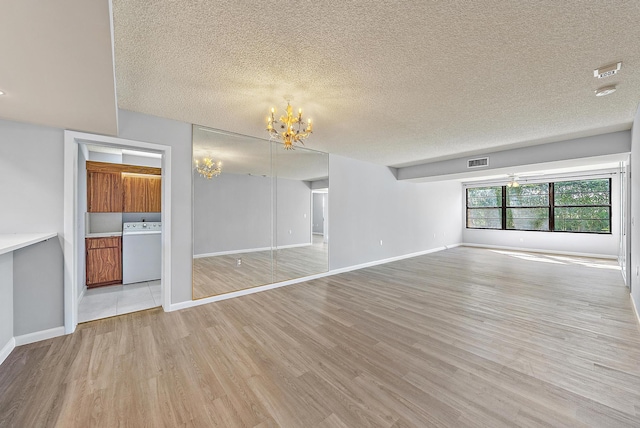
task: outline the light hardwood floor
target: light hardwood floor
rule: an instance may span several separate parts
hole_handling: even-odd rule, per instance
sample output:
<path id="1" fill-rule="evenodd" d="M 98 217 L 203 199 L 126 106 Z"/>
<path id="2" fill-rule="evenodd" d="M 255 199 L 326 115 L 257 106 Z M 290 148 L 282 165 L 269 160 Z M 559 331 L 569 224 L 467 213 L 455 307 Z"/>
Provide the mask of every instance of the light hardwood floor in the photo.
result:
<path id="1" fill-rule="evenodd" d="M 0 368 L 0 426 L 33 427 L 193 426 L 198 427 L 405 427 L 598 426 L 603 427 L 640 426 L 640 332 L 625 288 L 613 261 L 459 248 L 171 313 L 153 310 L 83 324 L 71 335 L 16 348 Z"/>
<path id="2" fill-rule="evenodd" d="M 323 243 L 322 236 L 313 235 L 313 244 L 305 246 L 279 249 L 272 251 L 260 251 L 199 258 L 193 258 L 193 298 L 198 299 L 227 293 L 302 277 L 328 271 L 328 245 Z M 237 265 L 238 257 L 242 260 L 241 265 Z"/>

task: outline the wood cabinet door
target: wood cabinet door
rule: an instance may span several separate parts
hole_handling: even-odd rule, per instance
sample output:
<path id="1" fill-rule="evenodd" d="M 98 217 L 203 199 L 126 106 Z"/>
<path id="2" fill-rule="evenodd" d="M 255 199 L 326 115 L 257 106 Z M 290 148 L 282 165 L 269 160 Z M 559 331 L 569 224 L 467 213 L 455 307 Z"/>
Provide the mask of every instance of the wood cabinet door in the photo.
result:
<path id="1" fill-rule="evenodd" d="M 161 212 L 161 177 L 153 175 L 145 175 L 123 174 L 124 202 L 124 212 Z"/>
<path id="2" fill-rule="evenodd" d="M 147 181 L 145 176 L 137 175 L 123 174 L 122 177 L 124 192 L 124 212 L 146 212 L 146 193 Z"/>
<path id="3" fill-rule="evenodd" d="M 123 200 L 121 173 L 87 171 L 87 202 L 88 212 L 122 212 Z"/>
<path id="4" fill-rule="evenodd" d="M 86 241 L 94 241 L 93 245 L 87 242 L 86 261 L 86 283 L 88 287 L 118 283 L 122 282 L 122 266 L 121 241 L 118 237 L 117 246 L 105 248 L 99 248 L 101 238 L 91 238 Z M 113 241 L 113 238 L 105 238 L 103 239 Z"/>
<path id="5" fill-rule="evenodd" d="M 160 176 L 149 176 L 147 184 L 148 184 L 146 198 L 148 206 L 148 212 L 161 212 L 161 183 L 162 181 Z"/>

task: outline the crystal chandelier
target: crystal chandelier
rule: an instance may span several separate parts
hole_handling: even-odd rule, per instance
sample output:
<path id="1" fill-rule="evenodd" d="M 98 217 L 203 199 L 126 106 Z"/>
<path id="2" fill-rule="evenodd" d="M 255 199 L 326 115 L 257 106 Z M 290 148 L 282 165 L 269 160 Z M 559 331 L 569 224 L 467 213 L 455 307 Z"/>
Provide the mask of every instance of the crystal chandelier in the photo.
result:
<path id="1" fill-rule="evenodd" d="M 208 157 L 204 157 L 201 161 L 195 160 L 195 170 L 203 177 L 210 179 L 221 174 L 221 167 L 222 163 L 219 161 L 214 163 L 213 159 Z"/>
<path id="2" fill-rule="evenodd" d="M 293 109 L 288 102 L 286 112 L 286 116 L 281 116 L 279 120 L 275 120 L 275 108 L 272 108 L 270 114 L 267 118 L 267 131 L 269 132 L 271 139 L 282 139 L 285 149 L 294 149 L 293 144 L 298 142 L 304 145 L 303 140 L 307 138 L 312 132 L 312 121 L 310 118 L 306 124 L 302 118 L 302 108 L 299 109 L 297 116 L 294 116 Z"/>

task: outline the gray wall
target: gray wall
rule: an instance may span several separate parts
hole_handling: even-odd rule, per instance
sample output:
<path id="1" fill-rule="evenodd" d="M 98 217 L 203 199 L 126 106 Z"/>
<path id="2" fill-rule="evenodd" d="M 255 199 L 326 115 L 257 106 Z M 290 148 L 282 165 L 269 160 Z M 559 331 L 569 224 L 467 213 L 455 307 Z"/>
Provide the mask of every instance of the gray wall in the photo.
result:
<path id="1" fill-rule="evenodd" d="M 275 245 L 279 247 L 292 245 L 311 244 L 311 195 L 310 182 L 278 178 L 276 181 L 276 240 Z"/>
<path id="2" fill-rule="evenodd" d="M 13 334 L 14 325 L 13 318 L 13 252 L 0 255 L 0 350 L 4 347 L 14 335 Z"/>
<path id="3" fill-rule="evenodd" d="M 194 178 L 194 255 L 217 253 L 227 251 L 245 250 L 272 247 L 272 200 L 272 178 L 239 174 L 222 173 L 221 175 L 210 180 L 196 174 Z"/>
<path id="4" fill-rule="evenodd" d="M 230 251 L 258 249 L 272 246 L 272 218 L 274 223 L 275 237 L 273 245 L 284 246 L 310 243 L 310 233 L 311 221 L 310 217 L 311 191 L 308 182 L 277 178 L 275 187 L 276 201 L 272 203 L 272 187 L 273 181 L 272 177 L 252 176 L 244 174 L 223 173 L 219 176 L 209 180 L 198 175 L 194 176 L 194 255 L 200 255 Z M 273 213 L 273 206 L 277 207 Z"/>
<path id="5" fill-rule="evenodd" d="M 312 223 L 313 233 L 319 234 L 323 234 L 324 231 L 323 226 L 323 201 L 325 197 L 326 199 L 326 194 L 320 193 L 313 193 L 312 218 Z"/>
<path id="6" fill-rule="evenodd" d="M 14 337 L 61 326 L 64 324 L 64 295 L 58 285 L 63 282 L 63 253 L 57 238 L 53 238 L 15 251 L 13 268 L 14 286 Z"/>
<path id="7" fill-rule="evenodd" d="M 122 163 L 122 155 L 118 154 L 114 154 L 98 152 L 89 152 L 89 158 L 88 160 L 92 161 L 112 163 L 116 163 L 118 164 Z"/>
<path id="8" fill-rule="evenodd" d="M 0 199 L 3 207 L 0 211 L 0 233 L 20 233 L 55 232 L 62 236 L 63 230 L 63 130 L 11 121 L 0 120 Z M 62 247 L 60 237 L 33 248 L 17 251 L 14 256 L 14 335 L 20 335 L 62 326 L 64 285 L 63 280 Z M 23 264 L 32 272 L 28 275 L 21 271 Z M 28 300 L 29 295 L 39 296 L 47 299 Z M 56 269 L 49 269 L 51 261 L 60 265 Z M 0 294 L 1 301 L 9 297 Z"/>
<path id="9" fill-rule="evenodd" d="M 457 182 L 431 183 L 398 182 L 389 168 L 330 154 L 329 164 L 331 187 L 329 194 L 329 210 L 330 238 L 329 242 L 330 270 L 412 253 L 461 242 L 461 213 L 462 195 L 461 184 Z"/>
<path id="10" fill-rule="evenodd" d="M 628 153 L 630 149 L 630 130 L 611 133 L 528 147 L 499 151 L 480 156 L 467 156 L 459 158 L 400 168 L 397 169 L 398 179 L 410 179 L 436 177 L 443 179 L 447 176 L 452 179 L 472 174 L 482 174 L 489 169 L 494 169 L 543 163 L 623 153 Z M 471 169 L 467 168 L 467 159 L 489 156 L 489 168 L 479 168 Z"/>
<path id="11" fill-rule="evenodd" d="M 140 141 L 166 145 L 172 147 L 172 162 L 171 166 L 172 180 L 171 186 L 172 196 L 171 214 L 172 218 L 172 234 L 171 238 L 172 258 L 171 270 L 172 274 L 172 304 L 191 300 L 192 264 L 192 226 L 191 189 L 192 175 L 191 171 L 192 159 L 191 151 L 192 137 L 192 126 L 186 123 L 119 109 L 119 137 Z"/>
<path id="12" fill-rule="evenodd" d="M 631 234 L 631 256 L 628 262 L 630 265 L 630 277 L 631 293 L 638 311 L 640 311 L 640 107 L 635 116 L 632 129 L 631 146 L 630 188 L 631 223 L 630 236 Z"/>
<path id="13" fill-rule="evenodd" d="M 142 166 L 154 167 L 161 168 L 162 160 L 161 158 L 155 158 L 143 156 L 132 155 L 124 153 L 122 156 L 122 163 L 124 164 Z"/>

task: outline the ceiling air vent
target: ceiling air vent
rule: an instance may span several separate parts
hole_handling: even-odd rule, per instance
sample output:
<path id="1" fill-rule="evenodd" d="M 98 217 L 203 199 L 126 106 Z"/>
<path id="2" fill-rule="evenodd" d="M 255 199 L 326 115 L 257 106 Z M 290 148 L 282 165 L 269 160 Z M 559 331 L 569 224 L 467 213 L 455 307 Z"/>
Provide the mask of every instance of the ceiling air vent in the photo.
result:
<path id="1" fill-rule="evenodd" d="M 602 67 L 598 69 L 594 70 L 594 77 L 597 77 L 599 79 L 605 78 L 616 75 L 620 70 L 623 62 L 616 62 L 618 63 L 611 64 L 607 66 Z"/>
<path id="2" fill-rule="evenodd" d="M 482 157 L 484 158 L 469 159 L 468 162 L 468 168 L 472 168 L 485 167 L 489 165 L 489 158 L 487 157 Z"/>

